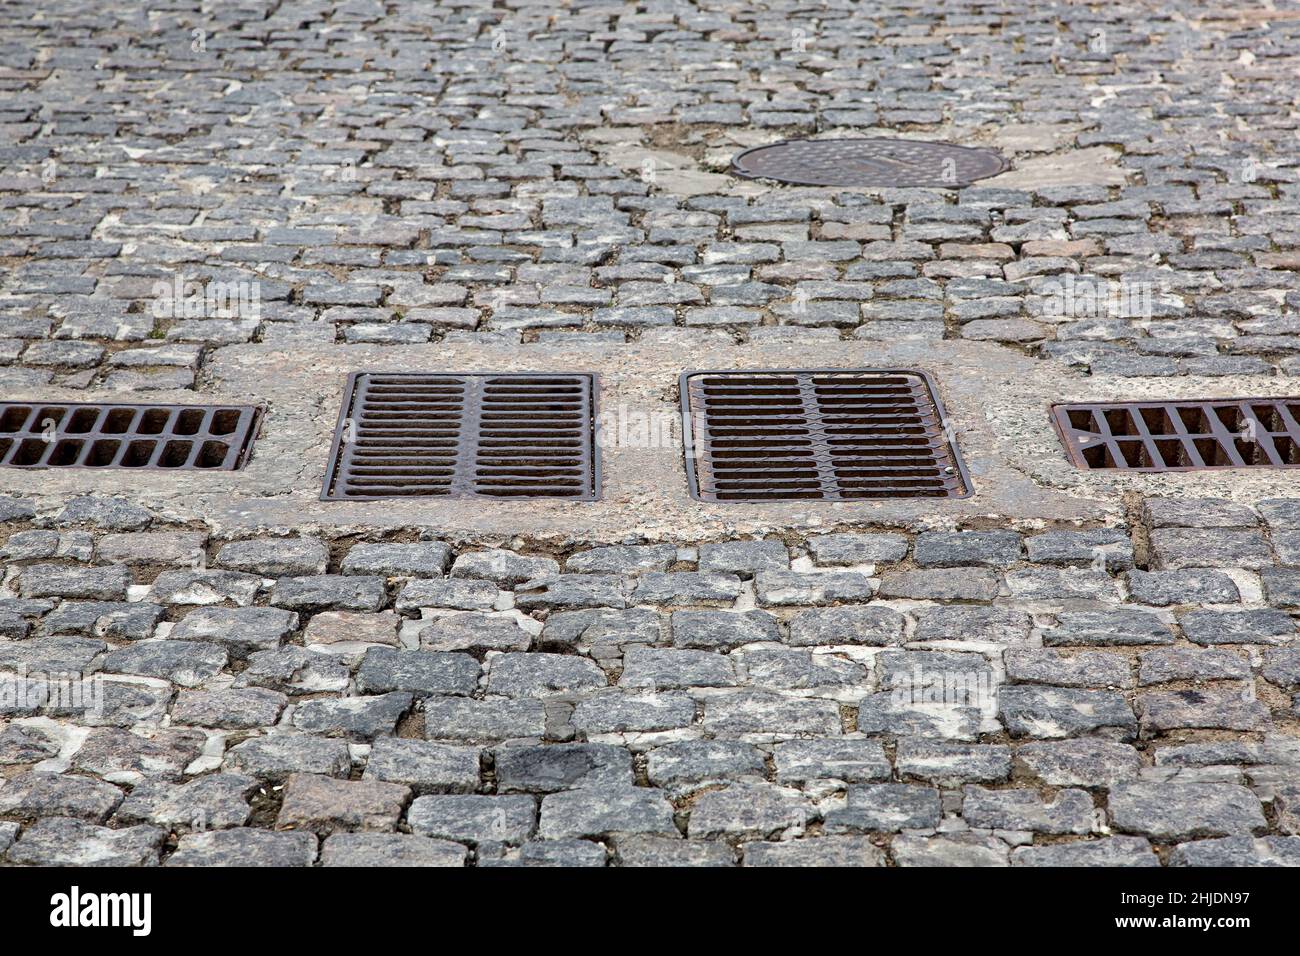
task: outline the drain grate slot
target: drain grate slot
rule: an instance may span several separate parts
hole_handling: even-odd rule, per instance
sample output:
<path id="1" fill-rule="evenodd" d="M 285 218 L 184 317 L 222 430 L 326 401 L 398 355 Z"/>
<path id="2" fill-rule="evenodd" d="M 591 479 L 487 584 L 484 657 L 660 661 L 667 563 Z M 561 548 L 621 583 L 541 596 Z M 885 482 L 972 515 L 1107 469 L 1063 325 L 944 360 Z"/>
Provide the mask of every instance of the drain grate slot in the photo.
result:
<path id="1" fill-rule="evenodd" d="M 1053 420 L 1072 461 L 1080 468 L 1157 472 L 1190 471 L 1223 468 L 1280 468 L 1300 466 L 1300 398 L 1246 398 L 1158 402 L 1087 403 L 1054 405 Z"/>
<path id="2" fill-rule="evenodd" d="M 954 188 L 1001 173 L 1008 167 L 1006 161 L 994 150 L 948 143 L 880 138 L 844 138 L 817 140 L 788 140 L 751 148 L 735 156 L 732 161 L 732 172 L 743 177 L 769 179 L 793 185 L 900 188 L 909 187 Z"/>
<path id="3" fill-rule="evenodd" d="M 355 373 L 350 376 L 333 442 L 323 500 L 355 500 L 409 497 L 560 498 L 595 500 L 599 493 L 599 470 L 595 444 L 595 376 L 591 374 L 519 374 Z"/>
<path id="4" fill-rule="evenodd" d="M 250 406 L 149 405 L 82 403 L 0 403 L 0 466 L 32 468 L 124 468 L 182 470 L 237 470 L 247 461 L 255 435 L 261 409 Z"/>
<path id="5" fill-rule="evenodd" d="M 749 502 L 807 499 L 839 501 L 861 499 L 915 497 L 964 497 L 970 494 L 970 483 L 955 446 L 945 436 L 943 410 L 928 374 L 915 371 L 871 370 L 688 371 L 680 379 L 691 495 L 699 500 Z"/>

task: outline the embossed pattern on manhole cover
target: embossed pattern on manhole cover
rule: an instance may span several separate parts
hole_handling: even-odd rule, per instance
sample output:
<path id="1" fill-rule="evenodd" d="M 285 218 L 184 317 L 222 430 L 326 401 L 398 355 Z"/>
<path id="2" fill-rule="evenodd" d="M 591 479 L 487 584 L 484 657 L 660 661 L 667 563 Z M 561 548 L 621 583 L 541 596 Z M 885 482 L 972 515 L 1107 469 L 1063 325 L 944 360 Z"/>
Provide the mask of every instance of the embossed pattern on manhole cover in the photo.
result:
<path id="1" fill-rule="evenodd" d="M 184 470 L 235 470 L 243 466 L 251 449 L 261 409 L 250 406 L 223 406 L 69 403 L 45 403 L 0 403 L 0 465 L 7 467 L 52 468 L 124 468 Z"/>
<path id="2" fill-rule="evenodd" d="M 762 178 L 797 185 L 857 187 L 916 187 L 955 188 L 1001 173 L 1009 166 L 995 150 L 939 142 L 875 138 L 849 139 L 789 140 L 752 148 L 732 158 L 732 169 L 735 174 L 749 178 Z"/>
<path id="3" fill-rule="evenodd" d="M 1300 397 L 1065 404 L 1052 406 L 1054 422 L 1072 461 L 1081 468 L 1155 472 L 1188 471 L 1225 468 L 1300 467 Z"/>
<path id="4" fill-rule="evenodd" d="M 751 502 L 802 499 L 838 501 L 858 499 L 969 496 L 971 487 L 957 449 L 946 432 L 944 412 L 928 374 L 911 370 L 759 370 L 686 372 L 680 380 L 688 477 L 692 496 L 705 501 Z"/>
<path id="5" fill-rule="evenodd" d="M 322 498 L 355 500 L 411 497 L 564 498 L 595 501 L 599 494 L 599 466 L 595 443 L 595 376 L 591 374 L 357 373 L 350 375 L 333 442 Z"/>

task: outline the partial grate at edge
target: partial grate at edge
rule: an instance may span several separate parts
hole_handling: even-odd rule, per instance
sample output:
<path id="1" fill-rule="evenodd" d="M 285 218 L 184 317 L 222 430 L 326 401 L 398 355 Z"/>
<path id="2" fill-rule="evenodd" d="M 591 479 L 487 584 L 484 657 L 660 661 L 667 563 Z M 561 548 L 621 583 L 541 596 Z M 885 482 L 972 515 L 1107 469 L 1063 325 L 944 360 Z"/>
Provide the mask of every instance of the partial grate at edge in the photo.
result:
<path id="1" fill-rule="evenodd" d="M 1053 422 L 1073 463 L 1084 469 L 1169 472 L 1232 468 L 1286 468 L 1300 466 L 1300 398 L 1195 399 L 1151 402 L 1079 403 L 1053 405 Z"/>
<path id="2" fill-rule="evenodd" d="M 254 406 L 218 405 L 214 406 L 106 403 L 0 402 L 0 466 L 32 468 L 114 468 L 229 471 L 241 468 L 249 457 L 262 411 Z"/>

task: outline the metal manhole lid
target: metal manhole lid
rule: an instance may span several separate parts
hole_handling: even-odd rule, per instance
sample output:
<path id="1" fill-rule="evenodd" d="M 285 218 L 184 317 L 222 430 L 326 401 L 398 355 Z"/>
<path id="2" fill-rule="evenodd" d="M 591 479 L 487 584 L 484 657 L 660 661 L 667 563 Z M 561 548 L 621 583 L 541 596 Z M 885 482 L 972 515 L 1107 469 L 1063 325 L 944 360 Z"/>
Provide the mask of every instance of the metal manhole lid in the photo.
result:
<path id="1" fill-rule="evenodd" d="M 994 150 L 940 142 L 879 138 L 853 138 L 849 139 L 787 140 L 748 149 L 732 158 L 732 172 L 743 177 L 771 179 L 795 185 L 857 187 L 915 187 L 956 188 L 1000 173 L 1008 168 L 1007 162 Z"/>
<path id="2" fill-rule="evenodd" d="M 1157 472 L 1192 471 L 1226 468 L 1283 468 L 1300 466 L 1300 397 L 1273 398 L 1189 399 L 1166 401 L 1057 404 L 1052 407 L 1053 421 L 1072 462 L 1080 468 Z"/>
<path id="3" fill-rule="evenodd" d="M 255 406 L 40 402 L 0 402 L 0 466 L 31 468 L 116 468 L 229 471 L 241 468 L 249 456 L 262 410 Z"/>
<path id="4" fill-rule="evenodd" d="M 599 460 L 595 441 L 596 375 L 588 373 L 382 373 L 350 374 L 333 439 L 322 500 L 356 500 L 416 497 L 482 498 L 498 499 L 554 497 L 587 501 L 599 498 Z"/>
<path id="5" fill-rule="evenodd" d="M 692 371 L 682 374 L 680 384 L 688 477 L 693 498 L 718 502 L 754 502 L 807 499 L 834 501 L 888 498 L 957 498 L 971 495 L 970 479 L 946 427 L 947 419 L 930 376 L 914 370 L 836 369 L 801 370 L 758 369 L 741 371 Z"/>

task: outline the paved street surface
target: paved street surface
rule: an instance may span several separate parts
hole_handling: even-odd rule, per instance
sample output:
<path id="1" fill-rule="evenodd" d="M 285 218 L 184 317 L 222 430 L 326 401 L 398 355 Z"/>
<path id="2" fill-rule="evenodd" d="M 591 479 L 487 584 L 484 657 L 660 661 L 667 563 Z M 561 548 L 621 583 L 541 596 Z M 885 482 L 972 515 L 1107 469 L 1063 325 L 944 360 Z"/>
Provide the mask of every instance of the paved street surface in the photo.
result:
<path id="1" fill-rule="evenodd" d="M 703 350 L 786 349 L 843 349 L 843 364 L 871 368 L 875 349 L 906 343 L 941 362 L 964 339 L 1004 351 L 1041 388 L 1076 378 L 1107 397 L 1297 394 L 1287 377 L 1300 374 L 1300 5 L 1171 2 L 1083 3 L 385 2 L 7 2 L 0 11 L 0 401 L 204 401 L 247 356 L 365 349 L 503 353 L 520 369 L 550 371 L 557 349 L 612 364 L 620 351 L 653 346 L 688 370 Z M 5 472 L 0 508 L 0 862 L 21 865 L 1300 865 L 1300 496 L 1288 471 L 1248 477 L 1150 476 L 1098 491 L 1096 519 L 1005 509 L 987 472 L 958 520 L 942 499 L 927 511 L 807 506 L 821 527 L 769 522 L 759 535 L 730 528 L 762 514 L 745 505 L 699 507 L 708 520 L 664 530 L 612 481 L 593 531 L 578 503 L 547 512 L 546 536 L 499 531 L 534 506 L 516 501 L 468 505 L 460 522 L 381 526 L 333 518 L 316 484 L 257 489 L 276 522 L 218 520 L 193 501 L 164 491 L 105 472 Z M 1000 150 L 1011 169 L 962 189 L 802 189 L 728 175 L 734 153 L 783 138 L 860 135 L 942 140 Z M 301 407 L 333 422 L 338 375 L 284 396 L 314 366 L 297 364 L 260 440 L 269 457 Z M 982 400 L 995 417 L 1012 375 L 991 374 Z M 960 418 L 962 387 L 939 382 Z"/>

